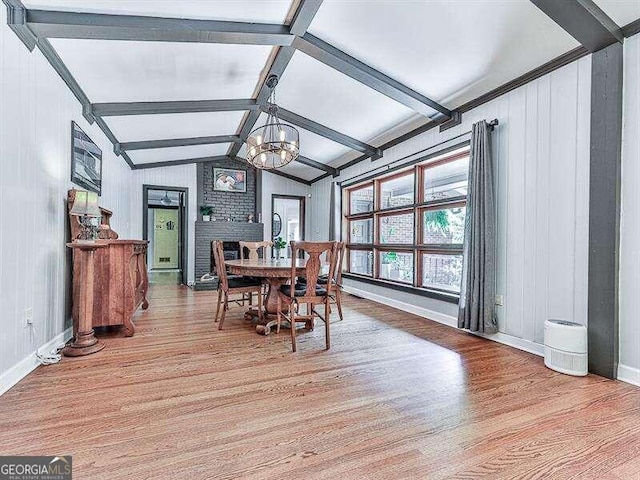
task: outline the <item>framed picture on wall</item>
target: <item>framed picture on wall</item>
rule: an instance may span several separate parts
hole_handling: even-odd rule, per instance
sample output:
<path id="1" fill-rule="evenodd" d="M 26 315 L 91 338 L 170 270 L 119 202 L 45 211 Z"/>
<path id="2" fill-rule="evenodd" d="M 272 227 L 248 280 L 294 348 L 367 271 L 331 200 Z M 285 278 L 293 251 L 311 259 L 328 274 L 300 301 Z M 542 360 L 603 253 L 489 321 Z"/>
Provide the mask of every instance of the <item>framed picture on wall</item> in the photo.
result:
<path id="1" fill-rule="evenodd" d="M 71 140 L 71 181 L 77 185 L 90 191 L 95 192 L 100 196 L 101 192 L 102 166 L 102 154 L 101 150 L 84 132 L 73 120 L 71 124 L 72 135 Z"/>
<path id="2" fill-rule="evenodd" d="M 214 168 L 214 190 L 217 191 L 242 192 L 246 192 L 247 170 L 239 170 L 223 168 Z"/>

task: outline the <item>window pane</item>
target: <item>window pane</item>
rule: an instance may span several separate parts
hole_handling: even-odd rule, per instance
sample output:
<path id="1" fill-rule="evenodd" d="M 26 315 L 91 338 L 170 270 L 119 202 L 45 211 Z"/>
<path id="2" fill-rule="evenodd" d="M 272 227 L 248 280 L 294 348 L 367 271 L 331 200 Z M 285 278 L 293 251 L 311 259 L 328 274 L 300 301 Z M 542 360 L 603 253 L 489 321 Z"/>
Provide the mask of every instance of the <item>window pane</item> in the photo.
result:
<path id="1" fill-rule="evenodd" d="M 454 207 L 454 208 L 435 210 L 425 210 L 422 212 L 423 222 L 423 243 L 428 244 L 462 244 L 464 239 L 464 228 L 466 207 Z"/>
<path id="2" fill-rule="evenodd" d="M 349 271 L 352 273 L 365 275 L 369 276 L 373 276 L 373 252 L 364 250 L 350 250 L 349 254 L 350 262 Z"/>
<path id="3" fill-rule="evenodd" d="M 381 199 L 380 204 L 380 208 L 384 209 L 385 208 L 395 207 L 412 204 L 414 203 L 414 174 L 410 174 L 387 181 L 381 182 L 380 187 Z"/>
<path id="4" fill-rule="evenodd" d="M 424 172 L 424 200 L 425 202 L 467 195 L 468 171 L 470 158 L 466 157 L 461 159 L 446 163 L 430 168 L 426 168 Z"/>
<path id="5" fill-rule="evenodd" d="M 422 253 L 422 284 L 424 287 L 441 289 L 453 292 L 459 292 L 460 288 L 462 273 L 462 255 L 430 254 Z"/>
<path id="6" fill-rule="evenodd" d="M 350 214 L 356 214 L 360 213 L 369 212 L 373 210 L 373 186 L 369 186 L 364 188 L 350 191 Z"/>
<path id="7" fill-rule="evenodd" d="M 350 222 L 350 243 L 373 243 L 373 219 L 363 219 L 361 220 L 355 220 Z"/>
<path id="8" fill-rule="evenodd" d="M 413 244 L 414 230 L 414 220 L 413 213 L 409 213 L 405 214 L 384 216 L 380 218 L 380 234 L 379 236 L 381 244 Z"/>
<path id="9" fill-rule="evenodd" d="M 414 264 L 413 259 L 413 253 L 405 252 L 380 252 L 380 278 L 407 283 L 413 283 Z"/>

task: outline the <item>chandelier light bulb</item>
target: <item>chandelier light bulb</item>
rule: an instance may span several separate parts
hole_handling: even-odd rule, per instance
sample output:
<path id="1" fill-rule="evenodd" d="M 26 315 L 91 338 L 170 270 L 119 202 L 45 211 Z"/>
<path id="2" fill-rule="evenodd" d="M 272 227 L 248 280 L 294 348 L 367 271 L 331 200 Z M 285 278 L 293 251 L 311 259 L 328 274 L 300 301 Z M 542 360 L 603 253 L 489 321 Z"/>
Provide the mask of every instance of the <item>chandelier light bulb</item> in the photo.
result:
<path id="1" fill-rule="evenodd" d="M 283 141 L 284 143 L 286 136 L 285 137 L 285 132 L 284 130 L 280 130 L 279 135 L 280 141 Z"/>
<path id="2" fill-rule="evenodd" d="M 280 156 L 282 160 L 285 160 L 286 158 L 286 150 L 282 149 L 281 151 L 280 149 Z"/>
<path id="3" fill-rule="evenodd" d="M 262 137 L 261 135 L 257 135 L 256 139 L 256 143 L 258 146 L 262 144 Z"/>

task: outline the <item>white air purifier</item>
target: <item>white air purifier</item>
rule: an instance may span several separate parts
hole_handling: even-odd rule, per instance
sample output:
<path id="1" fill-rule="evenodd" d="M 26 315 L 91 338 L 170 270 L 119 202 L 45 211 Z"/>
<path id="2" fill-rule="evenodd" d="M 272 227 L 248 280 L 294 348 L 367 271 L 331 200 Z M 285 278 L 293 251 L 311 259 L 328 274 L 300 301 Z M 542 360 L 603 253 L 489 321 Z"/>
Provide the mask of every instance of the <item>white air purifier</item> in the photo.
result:
<path id="1" fill-rule="evenodd" d="M 577 323 L 561 320 L 550 319 L 545 321 L 544 332 L 544 362 L 547 367 L 558 372 L 570 375 L 579 376 L 583 376 L 587 375 L 588 368 L 587 349 L 587 327 Z"/>

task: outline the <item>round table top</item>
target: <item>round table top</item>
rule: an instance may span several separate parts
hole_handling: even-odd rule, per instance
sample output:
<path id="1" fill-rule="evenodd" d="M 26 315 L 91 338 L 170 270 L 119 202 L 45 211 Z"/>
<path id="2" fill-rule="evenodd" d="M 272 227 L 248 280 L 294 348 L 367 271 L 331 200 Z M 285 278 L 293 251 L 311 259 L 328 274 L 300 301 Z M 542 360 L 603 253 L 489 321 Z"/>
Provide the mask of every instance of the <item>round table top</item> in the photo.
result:
<path id="1" fill-rule="evenodd" d="M 242 260 L 228 260 L 224 262 L 231 274 L 236 274 L 261 277 L 277 277 L 282 278 L 289 277 L 291 273 L 292 263 L 292 259 L 246 259 Z M 306 259 L 295 259 L 297 272 L 296 275 L 304 275 Z"/>

